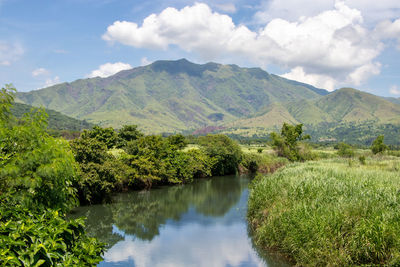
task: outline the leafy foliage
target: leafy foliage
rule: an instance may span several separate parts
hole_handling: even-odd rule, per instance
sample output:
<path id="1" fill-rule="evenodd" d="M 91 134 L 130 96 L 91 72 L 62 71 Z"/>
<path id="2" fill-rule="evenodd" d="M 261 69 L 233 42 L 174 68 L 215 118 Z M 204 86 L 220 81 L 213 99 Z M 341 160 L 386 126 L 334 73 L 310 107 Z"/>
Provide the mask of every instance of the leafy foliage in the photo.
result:
<path id="1" fill-rule="evenodd" d="M 239 163 L 242 161 L 242 152 L 238 144 L 227 136 L 217 134 L 219 135 L 211 135 L 203 136 L 199 138 L 199 143 L 203 152 L 209 157 L 215 161 L 211 171 L 213 175 L 224 175 L 233 174 L 237 172 Z"/>
<path id="2" fill-rule="evenodd" d="M 143 133 L 138 130 L 137 125 L 124 125 L 118 132 L 119 142 L 118 146 L 121 147 L 125 146 L 127 142 L 131 141 L 136 140 L 141 137 L 143 137 Z"/>
<path id="3" fill-rule="evenodd" d="M 48 129 L 51 129 L 54 134 L 58 133 L 59 134 L 69 131 L 72 132 L 79 132 L 85 129 L 91 129 L 94 125 L 84 120 L 79 120 L 65 115 L 59 112 L 49 109 L 45 109 L 45 111 L 48 115 Z M 20 103 L 14 103 L 11 109 L 11 113 L 17 118 L 21 118 L 24 114 L 28 113 L 33 109 L 38 109 L 32 106 Z"/>
<path id="4" fill-rule="evenodd" d="M 339 156 L 344 157 L 349 157 L 347 158 L 353 157 L 355 153 L 354 150 L 351 145 L 342 142 L 340 143 L 339 143 L 337 147 L 338 147 L 338 152 L 337 152 Z"/>
<path id="5" fill-rule="evenodd" d="M 2 91 L 2 97 L 3 101 L 2 108 L 4 112 L 1 117 L 6 119 L 1 121 L 2 126 L 0 129 L 0 153 L 2 160 L 0 164 L 0 192 L 11 192 L 15 198 L 17 198 L 26 205 L 31 207 L 56 208 L 66 210 L 75 204 L 75 191 L 72 186 L 76 176 L 76 165 L 68 145 L 66 141 L 50 137 L 46 132 L 47 123 L 46 119 L 47 117 L 42 108 L 26 115 L 18 121 L 7 113 L 11 104 L 12 98 L 7 91 Z"/>
<path id="6" fill-rule="evenodd" d="M 104 252 L 104 244 L 97 241 L 97 239 L 89 237 L 85 234 L 83 220 L 79 219 L 67 221 L 56 211 L 33 212 L 19 205 L 12 205 L 2 202 L 0 205 L 0 245 L 0 266 L 86 266 L 95 265 L 102 260 L 101 254 Z"/>
<path id="7" fill-rule="evenodd" d="M 114 136 L 109 129 L 104 131 L 100 129 L 95 129 L 92 131 L 85 131 L 80 138 L 76 139 L 71 142 L 71 146 L 75 159 L 80 164 L 79 179 L 75 182 L 75 186 L 78 190 L 79 200 L 83 203 L 100 203 L 104 200 L 110 200 L 111 194 L 121 182 L 119 175 L 121 174 L 120 164 L 117 161 L 111 154 L 107 153 L 107 148 L 106 143 L 110 144 L 115 140 Z M 112 140 L 103 139 L 108 136 L 110 136 Z M 98 141 L 100 140 L 104 140 L 104 142 Z M 107 133 L 103 135 L 100 133 Z"/>
<path id="8" fill-rule="evenodd" d="M 47 124 L 47 115 L 42 108 L 27 114 L 20 119 L 15 118 L 10 112 L 15 89 L 10 86 L 7 86 L 0 91 L 0 223 L 0 266 L 38 266 L 95 265 L 100 261 L 104 246 L 95 239 L 88 237 L 84 231 L 83 220 L 68 221 L 54 209 L 61 210 L 62 214 L 70 209 L 76 203 L 75 190 L 72 185 L 76 180 L 76 163 L 66 141 L 50 137 L 46 132 Z"/>
<path id="9" fill-rule="evenodd" d="M 89 138 L 95 139 L 100 142 L 106 145 L 107 148 L 109 149 L 117 145 L 118 140 L 118 136 L 112 127 L 104 128 L 98 126 L 94 126 L 92 130 L 84 130 L 84 131 L 81 136 L 84 139 L 91 139 Z"/>
<path id="10" fill-rule="evenodd" d="M 388 148 L 384 143 L 384 135 L 380 135 L 374 140 L 372 144 L 371 149 L 374 154 L 381 153 L 388 149 Z"/>
<path id="11" fill-rule="evenodd" d="M 310 139 L 310 136 L 308 135 L 303 136 L 302 124 L 295 125 L 291 125 L 284 123 L 282 127 L 280 135 L 275 132 L 271 132 L 270 136 L 272 140 L 272 144 L 273 148 L 277 151 L 278 155 L 284 157 L 288 158 L 290 161 L 294 161 L 305 160 L 306 156 L 300 152 L 300 147 L 299 149 L 298 141 L 304 140 L 306 139 Z"/>

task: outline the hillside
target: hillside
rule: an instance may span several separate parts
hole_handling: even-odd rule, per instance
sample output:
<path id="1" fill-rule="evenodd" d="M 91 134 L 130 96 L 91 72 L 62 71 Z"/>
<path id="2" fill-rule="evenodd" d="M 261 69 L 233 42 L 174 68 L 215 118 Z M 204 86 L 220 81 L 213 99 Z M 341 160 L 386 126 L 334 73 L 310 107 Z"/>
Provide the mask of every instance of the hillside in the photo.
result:
<path id="1" fill-rule="evenodd" d="M 258 116 L 237 121 L 228 125 L 223 133 L 230 134 L 252 136 L 266 136 L 272 130 L 278 130 L 283 121 L 291 123 L 303 123 L 307 133 L 310 133 L 314 141 L 333 140 L 337 140 L 346 141 L 351 143 L 368 144 L 378 135 L 382 134 L 386 135 L 389 143 L 395 144 L 400 143 L 400 105 L 395 104 L 380 97 L 351 88 L 343 88 L 330 94 L 311 100 L 300 100 L 279 105 L 279 112 L 274 108 Z"/>
<path id="2" fill-rule="evenodd" d="M 182 59 L 175 61 L 157 61 L 147 66 L 126 70 L 106 78 L 81 79 L 70 83 L 64 83 L 43 89 L 17 95 L 18 101 L 36 106 L 43 106 L 63 113 L 76 118 L 83 119 L 105 126 L 111 126 L 118 128 L 125 124 L 138 124 L 143 131 L 150 132 L 172 132 L 199 128 L 211 125 L 220 125 L 240 119 L 252 117 L 256 114 L 260 114 L 270 109 L 271 104 L 290 102 L 301 99 L 315 99 L 328 93 L 327 91 L 267 73 L 259 68 L 242 68 L 235 65 L 223 65 L 215 63 L 197 64 Z"/>
<path id="3" fill-rule="evenodd" d="M 93 124 L 80 120 L 72 118 L 53 110 L 47 109 L 45 110 L 48 115 L 48 128 L 52 130 L 56 130 L 61 131 L 61 130 L 76 131 L 81 131 L 84 129 L 89 129 L 93 127 Z M 18 118 L 22 118 L 23 114 L 30 112 L 33 107 L 29 105 L 18 103 L 14 103 L 11 109 L 12 114 Z"/>

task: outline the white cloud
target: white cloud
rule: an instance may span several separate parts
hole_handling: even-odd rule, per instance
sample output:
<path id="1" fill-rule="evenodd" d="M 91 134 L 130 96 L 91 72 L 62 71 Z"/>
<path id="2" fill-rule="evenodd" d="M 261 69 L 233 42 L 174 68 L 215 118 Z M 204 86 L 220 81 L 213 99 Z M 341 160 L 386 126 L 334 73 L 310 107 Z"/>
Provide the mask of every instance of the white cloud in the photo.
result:
<path id="1" fill-rule="evenodd" d="M 20 44 L 16 43 L 10 44 L 12 43 L 1 41 L 0 39 L 0 65 L 7 66 L 11 65 L 14 61 L 18 60 L 21 55 L 23 55 L 24 51 L 24 50 Z"/>
<path id="2" fill-rule="evenodd" d="M 228 13 L 236 13 L 237 10 L 235 4 L 231 3 L 226 3 L 224 4 L 214 4 L 215 7 L 220 10 Z"/>
<path id="3" fill-rule="evenodd" d="M 380 74 L 381 63 L 370 63 L 361 66 L 354 70 L 348 77 L 348 82 L 352 84 L 359 85 L 371 76 Z"/>
<path id="4" fill-rule="evenodd" d="M 275 18 L 280 18 L 292 21 L 298 20 L 303 16 L 307 17 L 316 15 L 324 11 L 332 8 L 338 1 L 332 0 L 317 0 L 319 1 L 311 0 L 264 0 L 261 5 L 261 10 L 254 15 L 255 21 L 258 23 L 265 23 Z M 385 19 L 396 19 L 399 17 L 400 1 L 396 0 L 343 0 L 343 3 L 352 8 L 355 8 L 361 11 L 367 22 L 373 24 Z"/>
<path id="5" fill-rule="evenodd" d="M 131 69 L 133 67 L 129 64 L 120 62 L 115 62 L 117 63 L 108 63 L 101 65 L 100 65 L 98 69 L 94 70 L 88 75 L 86 76 L 89 78 L 98 77 L 102 77 L 102 78 L 110 76 L 115 74 L 123 70 Z"/>
<path id="6" fill-rule="evenodd" d="M 228 57 L 233 61 L 243 58 L 262 66 L 270 64 L 275 64 L 290 71 L 282 76 L 300 79 L 314 85 L 328 89 L 343 85 L 359 85 L 372 75 L 379 74 L 381 65 L 376 59 L 383 49 L 382 36 L 364 26 L 364 20 L 362 14 L 359 10 L 351 8 L 342 1 L 335 1 L 333 9 L 318 12 L 322 5 L 319 1 L 303 0 L 303 4 L 308 1 L 313 3 L 305 6 L 316 6 L 312 16 L 302 17 L 295 21 L 291 21 L 283 19 L 273 19 L 255 32 L 243 25 L 235 25 L 230 16 L 213 12 L 207 4 L 199 3 L 178 10 L 174 8 L 166 8 L 159 14 L 153 14 L 144 19 L 142 25 L 126 21 L 117 21 L 108 27 L 103 39 L 112 43 L 117 42 L 134 47 L 166 50 L 171 45 L 175 45 L 186 51 L 195 53 L 205 60 L 214 60 Z M 385 38 L 392 38 L 397 32 L 397 22 L 393 22 Z M 285 3 L 294 4 L 286 6 L 291 10 L 297 7 L 294 0 L 286 0 Z M 331 5 L 334 1 L 328 1 Z M 272 0 L 271 5 L 276 2 Z"/>
<path id="7" fill-rule="evenodd" d="M 390 87 L 389 92 L 390 94 L 395 95 L 400 95 L 400 90 L 398 86 L 396 85 L 394 85 Z"/>
<path id="8" fill-rule="evenodd" d="M 393 22 L 389 20 L 385 20 L 381 22 L 376 26 L 374 30 L 374 34 L 377 38 L 386 39 L 396 39 L 398 43 L 398 44 L 397 48 L 400 49 L 400 19 L 398 19 L 394 21 Z"/>
<path id="9" fill-rule="evenodd" d="M 288 79 L 294 80 L 313 85 L 320 88 L 323 88 L 329 91 L 333 91 L 335 88 L 335 86 L 338 82 L 332 78 L 326 75 L 312 74 L 307 74 L 305 73 L 303 68 L 299 66 L 294 68 L 288 73 L 286 73 L 282 75 L 279 76 L 281 76 Z"/>
<path id="10" fill-rule="evenodd" d="M 152 63 L 152 61 L 148 60 L 147 57 L 143 57 L 142 59 L 141 57 L 141 65 L 144 66 L 148 65 Z"/>
<path id="11" fill-rule="evenodd" d="M 50 75 L 50 73 L 47 69 L 43 68 L 38 68 L 33 71 L 32 72 L 32 76 L 35 77 L 42 76 L 46 76 Z"/>
<path id="12" fill-rule="evenodd" d="M 247 236 L 247 230 L 245 224 L 235 223 L 228 225 L 223 225 L 219 223 L 206 227 L 195 223 L 191 223 L 176 227 L 172 225 L 167 225 L 160 229 L 160 235 L 156 236 L 151 242 L 141 240 L 132 236 L 125 236 L 124 240 L 119 242 L 105 252 L 104 257 L 105 262 L 122 265 L 128 261 L 133 261 L 137 267 L 151 266 L 157 267 L 162 266 L 197 266 L 201 267 L 218 266 L 241 266 L 247 263 L 253 266 L 265 266 L 265 264 L 259 257 L 252 247 L 250 240 Z M 195 244 L 188 246 L 188 240 L 196 240 Z M 174 241 L 172 246 L 171 242 L 172 237 Z"/>
<path id="13" fill-rule="evenodd" d="M 61 82 L 59 77 L 57 76 L 56 76 L 52 78 L 47 78 L 45 82 L 45 84 L 43 88 L 52 86 L 56 84 L 59 84 Z"/>

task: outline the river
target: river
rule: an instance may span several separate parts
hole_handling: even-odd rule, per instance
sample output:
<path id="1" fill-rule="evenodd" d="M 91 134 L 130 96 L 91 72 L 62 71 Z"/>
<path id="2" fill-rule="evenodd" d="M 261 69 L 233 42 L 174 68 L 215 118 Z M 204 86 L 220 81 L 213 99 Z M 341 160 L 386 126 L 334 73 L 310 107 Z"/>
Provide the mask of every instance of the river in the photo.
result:
<path id="1" fill-rule="evenodd" d="M 250 238 L 246 218 L 249 176 L 234 176 L 214 177 L 210 179 L 200 179 L 191 184 L 156 188 L 148 191 L 122 193 L 115 196 L 112 204 L 87 206 L 78 207 L 72 212 L 71 217 L 87 216 L 86 227 L 89 234 L 109 244 L 104 255 L 104 260 L 97 266 L 141 266 L 202 266 L 206 267 L 219 266 L 285 266 L 274 257 L 260 253 L 254 248 Z"/>

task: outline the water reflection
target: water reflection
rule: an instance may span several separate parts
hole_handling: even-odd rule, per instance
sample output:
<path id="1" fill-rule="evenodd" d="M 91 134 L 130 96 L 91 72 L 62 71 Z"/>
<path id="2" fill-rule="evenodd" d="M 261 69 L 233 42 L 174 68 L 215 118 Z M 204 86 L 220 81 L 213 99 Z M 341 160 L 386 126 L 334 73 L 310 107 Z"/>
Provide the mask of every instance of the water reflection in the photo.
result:
<path id="1" fill-rule="evenodd" d="M 109 248 L 104 256 L 105 260 L 98 266 L 265 266 L 266 262 L 256 253 L 247 234 L 246 211 L 248 192 L 247 188 L 249 179 L 245 177 L 226 176 L 203 180 L 184 186 L 165 187 L 149 191 L 118 194 L 113 204 L 82 207 L 75 210 L 71 217 L 87 216 L 87 229 L 90 234 L 109 244 Z"/>

